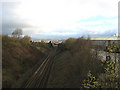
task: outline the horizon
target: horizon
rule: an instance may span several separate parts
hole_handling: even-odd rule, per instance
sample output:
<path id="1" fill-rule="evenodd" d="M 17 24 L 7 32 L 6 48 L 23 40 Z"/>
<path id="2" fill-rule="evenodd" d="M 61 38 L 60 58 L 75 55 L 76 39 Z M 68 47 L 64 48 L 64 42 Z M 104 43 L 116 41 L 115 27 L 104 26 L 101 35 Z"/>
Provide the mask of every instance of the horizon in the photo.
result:
<path id="1" fill-rule="evenodd" d="M 118 31 L 118 0 L 117 1 L 111 0 L 112 1 L 98 0 L 99 1 L 91 0 L 92 1 L 86 0 L 85 1 L 79 0 L 53 0 L 43 0 L 45 1 L 39 0 L 30 0 L 32 1 L 24 0 L 14 0 L 10 1 L 2 2 L 2 14 L 1 13 L 0 15 L 2 15 L 2 32 L 1 34 L 6 35 L 11 35 L 12 32 L 17 28 L 21 28 L 23 31 L 23 35 L 28 35 L 33 39 L 55 39 L 59 38 L 63 39 L 68 38 L 76 38 L 84 36 L 84 37 L 91 36 L 89 37 L 108 36 L 112 36 L 117 35 Z"/>

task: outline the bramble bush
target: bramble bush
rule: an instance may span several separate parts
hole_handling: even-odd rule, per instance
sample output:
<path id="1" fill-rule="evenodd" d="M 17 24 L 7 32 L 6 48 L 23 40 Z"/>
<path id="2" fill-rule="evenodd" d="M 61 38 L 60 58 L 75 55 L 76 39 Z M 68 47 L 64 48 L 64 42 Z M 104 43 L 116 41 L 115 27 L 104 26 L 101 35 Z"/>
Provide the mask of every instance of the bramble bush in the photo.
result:
<path id="1" fill-rule="evenodd" d="M 118 64 L 116 64 L 116 61 L 111 59 L 112 60 L 107 60 L 106 63 L 106 67 L 104 67 L 105 73 L 104 74 L 100 74 L 99 77 L 94 77 L 96 76 L 92 75 L 91 71 L 88 72 L 88 79 L 84 80 L 82 86 L 82 87 L 87 88 L 101 88 L 99 87 L 104 88 L 120 88 L 120 75 L 119 77 L 120 73 L 120 69 Z M 113 56 L 113 55 L 109 53 L 116 52 L 117 49 L 120 49 L 119 44 L 118 46 L 118 42 L 116 42 L 113 44 L 115 45 L 108 48 L 110 52 L 106 52 L 111 55 L 109 56 L 114 58 L 117 56 Z"/>

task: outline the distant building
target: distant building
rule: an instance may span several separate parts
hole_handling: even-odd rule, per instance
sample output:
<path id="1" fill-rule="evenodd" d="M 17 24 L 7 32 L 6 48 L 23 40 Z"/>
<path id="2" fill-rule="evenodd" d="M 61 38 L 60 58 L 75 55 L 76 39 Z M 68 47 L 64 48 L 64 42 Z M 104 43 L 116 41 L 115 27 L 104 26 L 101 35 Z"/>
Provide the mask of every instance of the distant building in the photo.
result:
<path id="1" fill-rule="evenodd" d="M 112 36 L 114 37 L 91 37 L 90 40 L 92 41 L 93 45 L 103 45 L 108 46 L 112 43 L 116 41 L 120 44 L 120 37 L 116 36 Z"/>
<path id="2" fill-rule="evenodd" d="M 116 41 L 119 43 L 120 46 L 120 28 L 118 26 L 118 32 L 116 36 L 106 37 L 91 37 L 90 40 L 92 41 L 93 45 L 100 45 L 111 46 L 109 45 Z"/>

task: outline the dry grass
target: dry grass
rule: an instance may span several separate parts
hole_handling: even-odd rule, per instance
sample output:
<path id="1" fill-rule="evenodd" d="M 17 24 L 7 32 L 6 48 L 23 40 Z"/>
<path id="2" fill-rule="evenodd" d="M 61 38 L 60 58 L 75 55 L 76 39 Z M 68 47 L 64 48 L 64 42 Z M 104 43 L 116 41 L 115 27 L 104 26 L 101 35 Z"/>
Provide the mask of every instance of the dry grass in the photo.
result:
<path id="1" fill-rule="evenodd" d="M 3 88 L 13 87 L 16 88 L 16 86 L 21 86 L 16 84 L 21 84 L 23 83 L 18 83 L 22 76 L 31 69 L 34 65 L 38 63 L 39 60 L 42 60 L 43 57 L 45 57 L 46 53 L 44 53 L 39 50 L 35 47 L 30 46 L 30 45 L 29 41 L 28 44 L 27 43 L 22 41 L 24 39 L 15 38 L 6 36 L 2 36 L 2 60 L 3 76 Z M 24 77 L 21 82 L 24 82 L 24 79 L 27 77 Z M 28 46 L 26 46 L 27 44 Z"/>

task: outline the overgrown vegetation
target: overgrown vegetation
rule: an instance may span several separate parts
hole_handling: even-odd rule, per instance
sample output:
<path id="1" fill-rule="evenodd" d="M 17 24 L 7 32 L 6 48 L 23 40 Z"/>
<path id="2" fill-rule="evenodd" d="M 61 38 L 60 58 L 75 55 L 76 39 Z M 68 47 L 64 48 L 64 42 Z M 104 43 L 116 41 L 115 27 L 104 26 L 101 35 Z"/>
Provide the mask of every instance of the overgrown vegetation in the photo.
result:
<path id="1" fill-rule="evenodd" d="M 116 61 L 116 60 L 116 56 L 113 56 L 113 54 L 111 55 L 110 53 L 113 53 L 113 51 L 116 55 L 116 52 L 120 52 L 119 50 L 120 48 L 118 42 L 114 42 L 114 44 L 112 46 L 108 47 L 109 52 L 108 52 L 110 55 L 110 57 L 107 61 L 106 59 L 105 65 L 106 64 L 104 67 L 105 72 L 99 75 L 99 77 L 94 77 L 96 76 L 91 74 L 93 73 L 89 72 L 88 73 L 88 79 L 84 80 L 83 83 L 82 87 L 87 88 L 120 88 L 120 68 L 119 63 L 120 63 L 119 59 L 120 60 L 118 56 L 117 55 L 118 61 Z M 113 57 L 115 58 L 115 59 L 111 58 Z"/>
<path id="2" fill-rule="evenodd" d="M 43 58 L 46 57 L 50 50 L 49 46 L 47 46 L 49 45 L 45 43 L 43 44 L 39 43 L 39 45 L 37 46 L 33 44 L 31 44 L 30 39 L 30 37 L 29 36 L 25 36 L 22 38 L 10 37 L 6 35 L 2 35 L 1 38 L 2 36 L 2 75 L 3 73 L 2 78 L 3 88 L 14 88 L 21 87 L 29 77 L 31 72 L 34 72 L 32 71 L 31 71 L 34 66 L 39 62 L 41 61 L 42 63 Z M 42 48 L 43 49 L 38 49 L 38 48 Z M 44 48 L 44 52 L 43 50 Z"/>
<path id="3" fill-rule="evenodd" d="M 80 88 L 80 85 L 82 85 L 82 81 L 87 77 L 87 74 L 89 70 L 91 71 L 97 76 L 104 71 L 101 65 L 101 61 L 99 59 L 96 55 L 96 53 L 91 51 L 91 43 L 88 39 L 80 38 L 76 39 L 72 38 L 70 38 L 63 43 L 58 45 L 58 49 L 60 53 L 55 57 L 54 65 L 53 65 L 50 77 L 48 83 L 47 87 L 52 88 L 63 88 L 61 87 L 68 88 Z"/>
<path id="4" fill-rule="evenodd" d="M 98 47 L 99 46 L 94 46 L 92 45 L 90 40 L 88 39 L 80 38 L 76 39 L 74 38 L 70 38 L 65 41 L 65 42 L 58 44 L 56 56 L 55 55 L 54 61 L 47 84 L 48 89 L 49 88 L 119 88 L 120 86 L 120 73 L 119 62 L 112 60 L 112 57 L 117 57 L 111 56 L 107 61 L 106 59 L 105 63 L 101 61 L 101 59 L 98 55 L 96 51 Z M 30 38 L 29 36 L 25 36 L 22 38 L 10 37 L 5 35 L 0 37 L 2 37 L 2 50 L 3 52 L 2 57 L 2 61 L 3 69 L 2 67 L 3 81 L 3 88 L 10 88 L 23 87 L 21 86 L 25 84 L 25 82 L 30 76 L 37 67 L 35 68 L 33 67 L 38 66 L 38 62 L 42 62 L 44 59 L 49 53 L 52 50 L 53 46 L 52 42 L 46 43 L 44 41 L 38 42 L 30 42 Z M 109 50 L 108 54 L 119 52 L 119 47 L 116 41 L 112 46 L 108 48 Z M 102 45 L 100 50 L 104 50 Z M 120 61 L 120 57 L 118 57 L 119 59 Z M 115 64 L 118 63 L 117 65 Z"/>

